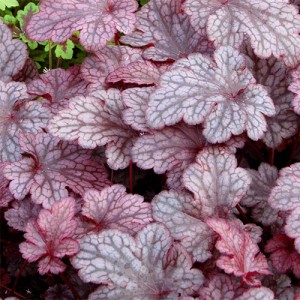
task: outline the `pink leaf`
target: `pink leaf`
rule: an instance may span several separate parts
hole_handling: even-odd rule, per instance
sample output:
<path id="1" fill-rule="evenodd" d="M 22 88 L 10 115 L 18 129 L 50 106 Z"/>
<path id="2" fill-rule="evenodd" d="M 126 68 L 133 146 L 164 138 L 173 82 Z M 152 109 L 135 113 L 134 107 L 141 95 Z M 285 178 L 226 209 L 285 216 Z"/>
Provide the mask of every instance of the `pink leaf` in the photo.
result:
<path id="1" fill-rule="evenodd" d="M 76 145 L 62 142 L 48 134 L 41 133 L 35 136 L 31 135 L 22 136 L 21 143 L 22 150 L 27 153 L 31 157 L 25 157 L 19 161 L 11 164 L 6 167 L 4 171 L 5 176 L 11 180 L 10 189 L 17 200 L 23 199 L 27 193 L 31 193 L 32 200 L 36 203 L 41 204 L 46 208 L 51 208 L 54 202 L 59 200 L 68 196 L 67 187 L 77 193 L 83 195 L 85 190 L 93 188 L 100 190 L 109 183 L 104 167 L 91 159 L 92 152 L 81 148 Z"/>
<path id="2" fill-rule="evenodd" d="M 219 239 L 215 246 L 223 255 L 217 260 L 217 266 L 222 269 L 227 273 L 231 274 L 232 273 L 236 276 L 242 276 L 244 282 L 252 286 L 257 286 L 261 285 L 260 281 L 257 277 L 257 274 L 262 274 L 267 275 L 272 274 L 269 269 L 267 261 L 264 255 L 260 253 L 257 244 L 253 242 L 248 233 L 247 233 L 238 226 L 237 223 L 215 218 L 207 220 L 206 223 L 219 235 Z"/>
<path id="3" fill-rule="evenodd" d="M 295 208 L 292 212 L 288 217 L 286 221 L 285 231 L 288 236 L 295 239 L 295 247 L 297 250 L 299 254 L 300 252 L 300 206 L 296 208 Z M 300 277 L 300 253 L 299 256 L 299 260 L 297 273 L 298 275 L 296 276 Z"/>
<path id="4" fill-rule="evenodd" d="M 0 20 L 0 50 L 1 48 L 0 55 L 0 81 L 7 82 L 11 81 L 13 76 L 17 74 L 23 67 L 27 58 L 28 54 L 27 53 L 26 46 L 21 40 L 17 39 L 12 39 L 12 35 L 10 30 L 7 26 L 3 24 L 2 20 Z"/>
<path id="5" fill-rule="evenodd" d="M 8 179 L 4 177 L 3 172 L 4 168 L 6 167 L 8 163 L 0 163 L 0 208 L 3 207 L 7 207 L 10 201 L 11 202 L 14 198 L 13 196 L 10 192 L 8 187 L 9 183 L 9 181 Z"/>
<path id="6" fill-rule="evenodd" d="M 152 221 L 151 207 L 149 203 L 143 202 L 143 196 L 127 194 L 124 186 L 118 184 L 105 188 L 101 192 L 94 190 L 88 190 L 84 195 L 84 199 L 85 203 L 82 208 L 82 215 L 88 218 L 88 222 L 92 222 L 94 231 L 98 231 L 106 229 L 118 229 L 133 235 L 141 229 L 145 225 Z"/>
<path id="7" fill-rule="evenodd" d="M 6 83 L 6 84 L 0 81 L 0 109 L 1 113 L 0 118 L 0 161 L 15 161 L 21 158 L 19 141 L 18 137 L 20 133 L 31 133 L 36 134 L 46 127 L 50 114 L 48 110 L 41 105 L 41 103 L 34 101 L 28 101 L 28 96 L 26 87 L 24 83 L 12 82 Z"/>
<path id="8" fill-rule="evenodd" d="M 110 73 L 106 78 L 106 83 L 115 83 L 119 81 L 123 81 L 125 83 L 134 83 L 140 85 L 148 85 L 157 84 L 160 76 L 162 72 L 156 65 L 148 61 L 136 61 L 138 62 L 133 62 Z"/>
<path id="9" fill-rule="evenodd" d="M 256 288 L 251 288 L 247 291 L 243 293 L 240 297 L 236 298 L 236 300 L 274 300 L 274 293 L 269 289 L 265 287 L 258 287 Z"/>
<path id="10" fill-rule="evenodd" d="M 275 106 L 276 112 L 275 116 L 266 118 L 267 124 L 267 130 L 263 138 L 263 140 L 269 148 L 276 148 L 282 143 L 283 139 L 291 137 L 297 132 L 298 126 L 298 117 L 291 109 L 292 94 L 287 90 L 290 83 L 290 72 L 283 62 L 279 61 L 272 57 L 268 59 L 260 59 L 255 56 L 249 45 L 246 51 L 253 61 L 252 71 L 257 82 L 258 83 L 265 86 L 268 90 L 269 94 L 273 101 Z"/>
<path id="11" fill-rule="evenodd" d="M 269 197 L 268 202 L 272 208 L 284 211 L 288 211 L 300 206 L 300 163 L 297 163 L 285 168 L 280 171 L 278 180 L 276 181 L 276 185 L 273 189 Z"/>
<path id="12" fill-rule="evenodd" d="M 236 159 L 234 155 L 226 150 L 221 148 L 211 148 L 213 147 L 205 149 L 199 153 L 196 159 L 196 162 L 192 164 L 184 171 L 182 179 L 185 187 L 193 193 L 195 198 L 201 202 L 201 207 L 202 215 L 206 217 L 216 216 L 221 217 L 227 216 L 230 212 L 239 202 L 246 193 L 251 182 L 251 178 L 246 170 L 238 167 Z"/>
<path id="13" fill-rule="evenodd" d="M 152 0 L 137 13 L 137 18 L 136 31 L 129 35 L 122 37 L 121 41 L 136 47 L 146 46 L 150 44 L 155 45 L 146 49 L 143 54 L 144 58 L 156 61 L 164 61 L 168 59 L 172 59 L 176 60 L 189 54 L 195 52 L 208 53 L 212 52 L 213 48 L 204 35 L 197 33 L 190 24 L 188 16 L 183 14 L 181 8 L 181 2 L 176 0 L 169 0 L 165 1 L 159 0 Z"/>
<path id="14" fill-rule="evenodd" d="M 35 79 L 36 79 L 39 77 L 39 73 L 37 68 L 33 59 L 29 58 L 28 58 L 25 63 L 23 67 L 17 74 L 12 77 L 13 81 L 25 82 L 28 83 Z"/>
<path id="15" fill-rule="evenodd" d="M 142 51 L 139 49 L 133 49 L 128 47 L 122 46 L 108 46 L 94 53 L 94 54 L 84 59 L 81 70 L 84 79 L 91 83 L 87 89 L 91 92 L 107 88 L 107 84 L 105 81 L 107 76 L 112 73 L 119 68 L 125 67 L 133 62 L 139 61 L 143 61 L 142 56 Z"/>
<path id="16" fill-rule="evenodd" d="M 278 218 L 278 211 L 271 208 L 268 203 L 268 199 L 272 189 L 275 185 L 275 183 L 278 177 L 278 172 L 277 168 L 266 163 L 261 163 L 258 169 L 258 171 L 250 169 L 247 169 L 252 179 L 251 185 L 250 186 L 241 202 L 242 205 L 249 207 L 253 207 L 252 212 L 252 216 L 256 221 L 260 222 L 266 226 L 268 226 L 275 222 Z"/>
<path id="17" fill-rule="evenodd" d="M 145 114 L 150 95 L 154 91 L 154 87 L 146 87 L 142 88 L 135 88 L 127 89 L 122 92 L 122 98 L 124 102 L 127 107 L 123 112 L 123 118 L 125 123 L 129 125 L 134 129 L 138 131 L 142 131 L 144 132 L 149 130 L 148 123 L 147 125 Z"/>
<path id="18" fill-rule="evenodd" d="M 39 264 L 39 273 L 42 275 L 48 272 L 56 274 L 65 271 L 65 264 L 59 259 L 67 255 L 70 256 L 76 254 L 79 250 L 79 246 L 76 240 L 72 238 L 77 225 L 75 218 L 74 220 L 75 208 L 75 201 L 71 198 L 66 198 L 54 204 L 51 210 L 43 209 L 39 214 L 37 221 L 30 221 L 27 226 L 25 235 L 26 241 L 20 244 L 20 250 L 24 258 L 31 262 L 35 261 L 40 259 Z"/>
<path id="19" fill-rule="evenodd" d="M 225 45 L 230 45 L 237 48 L 242 44 L 243 40 L 246 36 L 250 38 L 251 45 L 257 55 L 263 58 L 269 58 L 272 54 L 277 58 L 283 59 L 287 65 L 292 66 L 296 65 L 299 61 L 300 47 L 300 39 L 298 35 L 300 26 L 300 19 L 297 9 L 293 6 L 288 4 L 286 0 L 264 0 L 260 1 L 246 0 L 220 1 L 194 0 L 186 0 L 183 6 L 184 10 L 191 18 L 191 22 L 195 29 L 200 30 L 206 29 L 209 39 L 214 42 L 216 46 Z"/>
<path id="20" fill-rule="evenodd" d="M 214 61 L 200 54 L 190 54 L 188 58 L 180 59 L 172 65 L 171 69 L 161 76 L 159 87 L 150 97 L 147 119 L 152 128 L 161 128 L 165 125 L 172 125 L 178 123 L 182 118 L 187 124 L 194 125 L 204 122 L 204 134 L 208 141 L 214 143 L 227 141 L 232 134 L 239 136 L 245 129 L 251 139 L 258 140 L 266 130 L 266 123 L 264 115 L 271 116 L 275 114 L 275 109 L 272 101 L 263 86 L 255 84 L 255 80 L 250 72 L 246 67 L 246 63 L 242 55 L 231 47 L 221 47 L 215 52 Z"/>
<path id="21" fill-rule="evenodd" d="M 34 204 L 30 199 L 31 198 L 27 198 L 21 201 L 14 201 L 12 205 L 12 208 L 8 209 L 5 213 L 5 218 L 7 221 L 8 225 L 19 231 L 25 231 L 26 226 L 31 220 L 35 220 L 37 217 L 41 209 L 41 205 Z"/>
<path id="22" fill-rule="evenodd" d="M 176 192 L 174 191 L 163 191 L 154 197 L 152 202 L 153 216 L 155 220 L 164 224 L 170 231 L 173 238 L 179 241 L 186 248 L 189 253 L 191 253 L 194 261 L 204 262 L 211 256 L 210 252 L 215 236 L 208 226 L 203 221 L 204 216 L 201 215 L 201 202 L 193 199 L 190 195 Z"/>
<path id="23" fill-rule="evenodd" d="M 136 21 L 134 13 L 138 6 L 136 1 L 132 0 L 126 0 L 122 1 L 112 0 L 92 1 L 94 0 L 63 0 L 59 2 L 42 0 L 39 5 L 40 12 L 33 16 L 26 27 L 26 34 L 30 39 L 41 42 L 51 38 L 55 44 L 59 44 L 65 42 L 75 31 L 80 30 L 80 43 L 89 51 L 95 51 L 104 47 L 107 41 L 111 40 L 116 32 L 120 31 L 126 34 L 130 33 L 133 29 Z"/>
<path id="24" fill-rule="evenodd" d="M 88 282 L 101 283 L 110 283 L 114 284 L 107 287 L 102 285 L 90 296 L 90 299 L 158 299 L 162 295 L 166 296 L 170 294 L 175 296 L 175 300 L 178 296 L 178 292 L 182 296 L 186 296 L 198 290 L 202 284 L 204 279 L 201 271 L 195 269 L 191 269 L 192 263 L 188 258 L 187 254 L 183 252 L 178 252 L 177 257 L 174 257 L 170 260 L 167 259 L 172 244 L 172 240 L 167 229 L 162 225 L 156 223 L 148 225 L 138 232 L 135 240 L 129 234 L 114 230 L 110 230 L 104 231 L 98 234 L 91 234 L 84 237 L 80 242 L 80 251 L 72 260 L 73 266 L 79 270 L 79 274 L 82 279 Z"/>
<path id="25" fill-rule="evenodd" d="M 113 169 L 122 169 L 128 166 L 131 158 L 130 153 L 133 141 L 137 134 L 127 125 L 122 121 L 122 112 L 125 107 L 122 101 L 120 92 L 114 88 L 107 91 L 100 91 L 93 93 L 94 97 L 90 96 L 85 97 L 81 96 L 75 97 L 70 101 L 69 108 L 62 111 L 50 121 L 49 130 L 52 134 L 59 137 L 64 140 L 72 141 L 78 139 L 78 143 L 83 147 L 92 149 L 98 146 L 102 146 L 106 145 L 106 155 L 108 165 Z"/>
<path id="26" fill-rule="evenodd" d="M 67 69 L 69 70 L 57 69 L 50 70 L 46 73 L 41 75 L 39 79 L 35 79 L 28 84 L 28 93 L 35 96 L 44 96 L 50 100 L 50 105 L 52 112 L 57 113 L 61 109 L 66 108 L 68 104 L 67 100 L 78 95 L 84 95 L 86 92 L 86 88 L 88 83 L 83 79 L 80 73 L 80 67 L 76 66 Z"/>
<path id="27" fill-rule="evenodd" d="M 265 252 L 271 253 L 270 257 L 273 266 L 278 273 L 283 274 L 290 270 L 292 270 L 296 277 L 300 278 L 300 255 L 295 249 L 293 240 L 283 234 L 279 234 L 275 235 L 272 239 L 268 241 L 265 247 Z"/>
<path id="28" fill-rule="evenodd" d="M 293 100 L 292 104 L 294 108 L 294 111 L 298 114 L 300 114 L 300 66 L 295 70 L 292 72 L 293 80 L 289 88 L 290 91 L 296 94 L 296 95 Z"/>

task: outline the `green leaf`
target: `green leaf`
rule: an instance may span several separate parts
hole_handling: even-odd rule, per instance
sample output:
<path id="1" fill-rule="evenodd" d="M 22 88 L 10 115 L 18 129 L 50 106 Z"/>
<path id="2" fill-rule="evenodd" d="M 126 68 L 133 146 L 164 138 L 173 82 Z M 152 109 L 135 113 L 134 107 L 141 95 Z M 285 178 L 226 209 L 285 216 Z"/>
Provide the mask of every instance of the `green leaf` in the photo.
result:
<path id="1" fill-rule="evenodd" d="M 12 8 L 10 7 L 15 7 L 19 6 L 19 4 L 17 0 L 0 0 L 0 10 L 4 10 L 7 8 L 5 7 Z"/>
<path id="2" fill-rule="evenodd" d="M 25 6 L 23 10 L 19 10 L 16 17 L 19 22 L 21 28 L 23 29 L 24 25 L 25 27 L 26 25 L 29 20 L 35 13 L 39 12 L 39 8 L 38 7 L 35 3 L 31 2 Z"/>
<path id="3" fill-rule="evenodd" d="M 148 3 L 150 1 L 148 0 L 140 0 L 140 3 L 142 6 Z"/>
<path id="4" fill-rule="evenodd" d="M 60 45 L 60 44 L 56 46 L 55 50 L 55 54 L 57 58 L 62 57 L 60 58 L 67 59 L 72 59 L 73 55 L 74 43 L 70 40 L 68 39 L 65 44 Z"/>
<path id="5" fill-rule="evenodd" d="M 19 36 L 21 40 L 27 44 L 30 49 L 32 49 L 32 50 L 37 48 L 38 47 L 38 43 L 36 41 L 32 41 L 28 39 L 27 38 L 24 34 L 20 34 Z"/>
<path id="6" fill-rule="evenodd" d="M 16 25 L 16 21 L 17 21 L 15 17 L 11 15 L 5 15 L 5 16 L 1 18 L 3 20 L 4 24 L 8 25 L 12 25 L 14 26 Z"/>

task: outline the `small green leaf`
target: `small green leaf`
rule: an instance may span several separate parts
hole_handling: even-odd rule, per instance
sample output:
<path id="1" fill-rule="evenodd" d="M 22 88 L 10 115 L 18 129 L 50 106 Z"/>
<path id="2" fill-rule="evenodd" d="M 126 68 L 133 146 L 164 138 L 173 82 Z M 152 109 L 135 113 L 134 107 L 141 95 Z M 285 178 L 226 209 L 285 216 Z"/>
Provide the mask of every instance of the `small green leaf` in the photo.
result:
<path id="1" fill-rule="evenodd" d="M 140 0 L 140 3 L 142 6 L 148 3 L 150 1 L 148 0 Z"/>
<path id="2" fill-rule="evenodd" d="M 16 21 L 17 21 L 15 17 L 11 15 L 5 15 L 5 16 L 1 18 L 6 25 L 11 25 L 15 26 L 16 25 Z"/>
<path id="3" fill-rule="evenodd" d="M 20 34 L 19 36 L 21 40 L 27 44 L 30 49 L 32 49 L 32 50 L 37 48 L 38 47 L 38 43 L 36 41 L 32 41 L 26 38 L 27 37 L 23 34 Z"/>
<path id="4" fill-rule="evenodd" d="M 65 44 L 60 45 L 60 44 L 56 46 L 55 50 L 55 54 L 57 58 L 62 57 L 60 58 L 67 59 L 72 59 L 73 55 L 74 43 L 70 40 L 68 39 Z"/>
<path id="5" fill-rule="evenodd" d="M 39 12 L 39 9 L 37 5 L 32 2 L 30 2 L 25 6 L 23 10 L 19 10 L 16 17 L 19 22 L 21 28 L 23 29 L 24 25 L 25 27 L 28 21 L 35 13 Z"/>
<path id="6" fill-rule="evenodd" d="M 5 7 L 12 8 L 10 7 L 15 7 L 19 6 L 19 4 L 17 0 L 0 0 L 0 10 L 4 10 L 7 8 Z"/>

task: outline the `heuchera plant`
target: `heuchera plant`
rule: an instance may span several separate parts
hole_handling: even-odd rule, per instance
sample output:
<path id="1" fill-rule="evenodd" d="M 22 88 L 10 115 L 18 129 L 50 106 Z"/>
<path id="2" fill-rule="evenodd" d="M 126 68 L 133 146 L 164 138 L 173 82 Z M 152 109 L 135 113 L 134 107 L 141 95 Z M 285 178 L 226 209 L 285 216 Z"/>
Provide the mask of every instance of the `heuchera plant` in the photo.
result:
<path id="1" fill-rule="evenodd" d="M 205 300 L 300 299 L 300 0 L 153 0 L 147 1 L 125 0 L 44 0 L 23 4 L 19 1 L 0 0 L 1 17 L 0 28 L 0 177 L 1 241 L 0 296 L 7 299 L 88 299 L 149 300 L 160 299 Z M 39 52 L 44 46 L 50 61 L 44 65 Z M 82 50 L 89 54 L 80 65 L 75 57 Z M 52 54 L 54 47 L 58 59 L 55 69 Z M 48 68 L 42 75 L 36 67 Z M 62 63 L 64 58 L 71 59 L 67 64 Z"/>

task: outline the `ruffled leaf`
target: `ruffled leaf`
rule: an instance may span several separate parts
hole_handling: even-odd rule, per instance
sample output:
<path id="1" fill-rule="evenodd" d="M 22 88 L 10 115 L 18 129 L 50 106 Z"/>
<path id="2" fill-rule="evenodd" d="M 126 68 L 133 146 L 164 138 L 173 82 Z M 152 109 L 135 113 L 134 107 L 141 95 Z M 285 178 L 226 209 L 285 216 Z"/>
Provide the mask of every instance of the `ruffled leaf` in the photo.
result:
<path id="1" fill-rule="evenodd" d="M 300 206 L 295 209 L 292 212 L 288 217 L 286 221 L 285 231 L 288 236 L 295 239 L 295 247 L 297 250 L 299 254 L 300 252 Z M 300 258 L 297 267 L 297 276 L 300 277 Z"/>
<path id="2" fill-rule="evenodd" d="M 192 164 L 184 171 L 182 179 L 184 186 L 194 194 L 195 199 L 201 202 L 201 207 L 202 215 L 208 217 L 214 216 L 223 217 L 227 216 L 230 212 L 239 202 L 246 193 L 251 182 L 251 178 L 246 170 L 241 168 L 237 167 L 237 162 L 235 156 L 231 153 L 221 148 L 206 148 L 197 155 L 196 162 Z"/>
<path id="3" fill-rule="evenodd" d="M 0 162 L 9 161 L 16 161 L 21 158 L 19 140 L 19 134 L 29 133 L 36 134 L 42 131 L 46 126 L 50 117 L 50 113 L 48 109 L 42 106 L 42 104 L 36 101 L 28 101 L 29 95 L 28 97 L 26 86 L 24 83 L 13 82 L 5 83 L 0 80 Z"/>
<path id="4" fill-rule="evenodd" d="M 7 224 L 17 230 L 21 231 L 25 231 L 26 226 L 31 220 L 35 220 L 37 218 L 40 211 L 42 207 L 41 206 L 34 203 L 29 199 L 31 198 L 27 198 L 21 201 L 14 201 L 12 204 L 12 208 L 8 209 L 5 213 L 5 219 L 7 220 Z"/>
<path id="5" fill-rule="evenodd" d="M 81 70 L 84 79 L 91 83 L 87 89 L 91 92 L 107 88 L 106 77 L 111 73 L 115 71 L 120 68 L 124 68 L 131 63 L 138 61 L 143 61 L 142 56 L 142 51 L 139 49 L 133 49 L 128 47 L 122 46 L 108 46 L 94 53 L 94 54 L 84 59 Z"/>
<path id="6" fill-rule="evenodd" d="M 0 55 L 0 81 L 7 82 L 11 81 L 13 76 L 17 74 L 23 67 L 27 58 L 28 54 L 27 55 L 26 45 L 21 41 L 17 39 L 12 39 L 12 35 L 10 30 L 7 26 L 3 24 L 2 20 L 0 20 L 0 50 L 1 48 Z"/>
<path id="7" fill-rule="evenodd" d="M 22 136 L 21 145 L 23 152 L 29 154 L 17 162 L 9 164 L 4 170 L 4 175 L 11 181 L 10 185 L 10 189 L 16 199 L 21 200 L 30 192 L 32 200 L 36 203 L 41 204 L 46 208 L 50 208 L 55 202 L 67 197 L 69 193 L 67 187 L 76 193 L 83 195 L 86 190 L 93 188 L 100 190 L 109 183 L 104 167 L 92 159 L 92 152 L 81 148 L 76 145 L 61 141 L 48 134 L 40 133 L 35 136 L 31 135 Z"/>
<path id="8" fill-rule="evenodd" d="M 105 188 L 101 192 L 94 190 L 88 190 L 84 195 L 84 204 L 82 208 L 82 215 L 88 219 L 88 222 L 93 224 L 91 229 L 94 231 L 98 231 L 106 229 L 118 229 L 133 235 L 139 231 L 144 226 L 152 221 L 151 207 L 149 203 L 143 202 L 143 196 L 127 194 L 124 186 L 118 184 Z"/>
<path id="9" fill-rule="evenodd" d="M 276 185 L 273 189 L 269 197 L 268 202 L 272 208 L 284 211 L 289 211 L 299 206 L 300 206 L 300 163 L 296 163 L 288 167 L 284 168 L 280 171 L 278 180 L 276 181 Z"/>
<path id="10" fill-rule="evenodd" d="M 274 293 L 269 289 L 265 287 L 259 287 L 255 288 L 251 288 L 247 291 L 237 298 L 235 299 L 238 300 L 274 300 Z"/>
<path id="11" fill-rule="evenodd" d="M 296 277 L 300 278 L 300 255 L 295 249 L 293 240 L 283 234 L 279 234 L 275 235 L 272 239 L 268 241 L 265 247 L 265 252 L 271 253 L 270 257 L 273 266 L 278 273 L 281 274 L 287 273 L 287 271 L 292 270 Z M 299 237 L 299 232 L 298 235 Z"/>
<path id="12" fill-rule="evenodd" d="M 231 47 L 221 47 L 215 52 L 214 61 L 200 54 L 191 54 L 186 58 L 179 60 L 172 65 L 171 69 L 162 75 L 159 83 L 160 87 L 150 96 L 149 107 L 147 114 L 148 124 L 154 128 L 161 128 L 165 125 L 172 125 L 179 122 L 182 118 L 187 124 L 194 125 L 204 122 L 204 136 L 212 143 L 227 141 L 232 134 L 238 135 L 247 129 L 248 136 L 255 141 L 261 138 L 266 130 L 266 121 L 264 115 L 271 116 L 275 114 L 275 108 L 265 89 L 260 85 L 256 84 L 251 72 L 246 67 L 246 63 L 242 55 Z"/>
<path id="13" fill-rule="evenodd" d="M 8 187 L 9 183 L 9 181 L 8 179 L 4 177 L 3 172 L 4 168 L 6 167 L 7 163 L 0 163 L 0 208 L 8 206 L 8 205 L 14 198 L 12 194 L 10 192 Z"/>
<path id="14" fill-rule="evenodd" d="M 170 231 L 173 238 L 179 241 L 186 248 L 189 253 L 191 253 L 194 261 L 205 262 L 211 255 L 210 251 L 215 238 L 215 236 L 208 226 L 203 221 L 205 216 L 201 215 L 201 202 L 193 199 L 190 195 L 178 193 L 174 191 L 163 191 L 154 197 L 152 202 L 153 216 L 155 220 L 164 224 Z"/>
<path id="15" fill-rule="evenodd" d="M 260 251 L 256 243 L 253 242 L 248 233 L 241 229 L 236 222 L 229 221 L 222 219 L 210 219 L 205 222 L 219 235 L 219 239 L 215 246 L 223 255 L 217 261 L 217 266 L 222 269 L 227 273 L 231 274 L 232 273 L 236 276 L 241 276 L 244 282 L 251 286 L 261 285 L 260 281 L 257 275 L 262 274 L 267 275 L 271 274 L 266 258 Z"/>
<path id="16" fill-rule="evenodd" d="M 83 79 L 80 73 L 80 67 L 74 66 L 66 70 L 60 69 L 56 69 L 50 70 L 44 74 L 41 75 L 40 78 L 32 81 L 28 84 L 28 93 L 34 96 L 42 96 L 46 98 L 50 101 L 50 106 L 52 111 L 56 113 L 60 110 L 67 107 L 69 99 L 76 96 L 85 94 L 88 83 Z"/>
<path id="17" fill-rule="evenodd" d="M 120 92 L 114 88 L 107 91 L 99 91 L 93 94 L 95 97 L 89 96 L 85 97 L 79 96 L 72 99 L 69 104 L 69 108 L 58 113 L 50 122 L 49 129 L 50 133 L 64 140 L 72 141 L 78 139 L 79 146 L 92 149 L 98 146 L 102 146 L 107 145 L 106 150 L 107 163 L 113 169 L 122 169 L 128 166 L 131 158 L 130 153 L 133 141 L 137 134 L 127 125 L 122 121 L 122 112 L 125 107 L 122 101 Z"/>
<path id="18" fill-rule="evenodd" d="M 47 1 L 42 1 L 39 5 L 40 12 L 32 17 L 26 27 L 26 34 L 30 39 L 41 42 L 51 38 L 55 44 L 60 44 L 66 41 L 75 31 L 80 30 L 80 42 L 88 51 L 95 51 L 104 47 L 107 41 L 111 40 L 116 32 L 120 31 L 126 34 L 130 33 L 133 29 L 136 21 L 134 13 L 138 6 L 136 1 L 130 0 L 119 1 L 115 0 L 107 1 L 109 0 L 97 1 L 89 0 L 85 1 L 81 0 L 63 0 L 59 2 Z"/>
<path id="19" fill-rule="evenodd" d="M 168 231 L 164 226 L 156 223 L 148 225 L 138 232 L 135 240 L 128 234 L 115 230 L 110 230 L 104 231 L 98 234 L 91 234 L 84 237 L 80 243 L 80 252 L 71 260 L 75 268 L 79 269 L 79 274 L 82 279 L 89 282 L 100 283 L 113 283 L 109 286 L 100 286 L 90 297 L 90 299 L 151 299 L 158 298 L 162 295 L 166 296 L 170 294 L 177 298 L 179 292 L 182 296 L 186 296 L 198 290 L 204 279 L 201 271 L 195 269 L 191 269 L 192 263 L 187 254 L 181 251 L 172 251 L 172 258 L 168 259 L 169 252 L 172 245 L 172 240 Z"/>
<path id="20" fill-rule="evenodd" d="M 79 250 L 79 244 L 72 238 L 77 225 L 75 218 L 74 220 L 75 208 L 75 201 L 71 198 L 66 198 L 54 204 L 51 210 L 43 209 L 39 214 L 37 221 L 30 221 L 27 226 L 25 235 L 26 241 L 20 244 L 20 251 L 24 259 L 27 259 L 30 263 L 39 259 L 39 273 L 42 275 L 48 272 L 56 274 L 64 271 L 66 266 L 60 259 L 66 255 L 70 256 L 76 254 Z"/>
<path id="21" fill-rule="evenodd" d="M 186 0 L 183 6 L 184 11 L 191 17 L 191 22 L 195 29 L 200 30 L 206 29 L 209 38 L 216 46 L 225 45 L 230 45 L 237 48 L 242 44 L 245 35 L 250 38 L 251 45 L 257 55 L 263 58 L 268 58 L 273 54 L 276 58 L 283 59 L 287 65 L 292 66 L 296 65 L 299 61 L 300 47 L 300 40 L 299 36 L 300 26 L 300 17 L 297 10 L 294 6 L 288 4 L 287 0 L 264 0 L 260 1 L 252 0 L 217 1 L 197 0 Z"/>
<path id="22" fill-rule="evenodd" d="M 252 181 L 250 187 L 243 198 L 241 204 L 248 207 L 253 207 L 252 212 L 252 216 L 256 221 L 260 222 L 266 226 L 270 225 L 276 221 L 278 217 L 278 211 L 270 207 L 268 203 L 268 199 L 272 189 L 275 185 L 275 183 L 278 177 L 278 172 L 277 168 L 266 163 L 261 163 L 257 171 L 251 169 L 247 169 L 251 177 Z"/>
<path id="23" fill-rule="evenodd" d="M 300 66 L 295 70 L 292 72 L 293 80 L 289 88 L 290 91 L 296 94 L 296 95 L 293 99 L 292 104 L 294 108 L 294 111 L 298 114 L 300 114 Z"/>
<path id="24" fill-rule="evenodd" d="M 137 20 L 136 29 L 132 34 L 122 37 L 121 41 L 135 47 L 140 47 L 150 45 L 150 44 L 154 46 L 144 49 L 143 57 L 150 60 L 159 61 L 164 61 L 168 59 L 172 59 L 176 60 L 189 54 L 194 52 L 207 53 L 212 52 L 213 48 L 210 44 L 205 36 L 200 34 L 194 30 L 190 23 L 188 16 L 182 13 L 181 2 L 176 0 L 152 0 L 137 13 Z"/>

